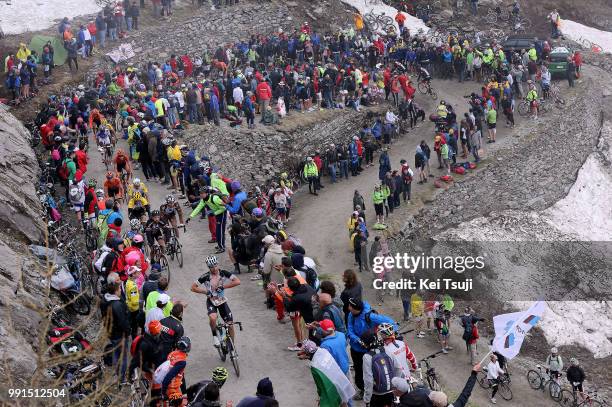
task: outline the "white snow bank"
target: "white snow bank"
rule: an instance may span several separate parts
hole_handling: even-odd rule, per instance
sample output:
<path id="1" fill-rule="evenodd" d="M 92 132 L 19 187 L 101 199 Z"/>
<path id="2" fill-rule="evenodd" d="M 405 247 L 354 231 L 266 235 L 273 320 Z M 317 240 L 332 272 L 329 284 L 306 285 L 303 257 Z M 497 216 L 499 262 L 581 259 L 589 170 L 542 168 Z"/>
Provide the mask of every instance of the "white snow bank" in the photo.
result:
<path id="1" fill-rule="evenodd" d="M 96 13 L 102 9 L 97 5 L 95 0 L 13 0 L 12 2 L 4 1 L 0 3 L 0 26 L 5 34 L 18 34 L 30 31 L 35 31 L 49 28 L 64 17 L 72 18 L 78 16 Z"/>
<path id="2" fill-rule="evenodd" d="M 589 241 L 609 241 L 612 236 L 612 205 L 610 201 L 610 191 L 612 191 L 612 176 L 601 160 L 597 159 L 595 154 L 591 154 L 581 168 L 575 183 L 570 190 L 567 196 L 543 212 L 546 219 L 553 227 L 565 233 L 577 236 L 578 240 Z"/>
<path id="3" fill-rule="evenodd" d="M 584 39 L 601 47 L 604 52 L 612 53 L 612 32 L 604 31 L 569 20 L 561 20 L 561 31 L 565 37 L 577 42 L 582 43 Z"/>
<path id="4" fill-rule="evenodd" d="M 398 10 L 381 2 L 381 4 L 373 5 L 370 4 L 366 5 L 364 0 L 341 0 L 346 4 L 350 5 L 360 11 L 363 16 L 369 12 L 373 12 L 376 14 L 385 14 L 390 17 L 394 18 Z M 403 12 L 403 14 L 406 18 L 404 25 L 409 29 L 411 33 L 415 33 L 421 28 L 425 33 L 429 31 L 429 29 L 422 20 Z M 398 29 L 397 23 L 396 25 L 396 29 Z"/>

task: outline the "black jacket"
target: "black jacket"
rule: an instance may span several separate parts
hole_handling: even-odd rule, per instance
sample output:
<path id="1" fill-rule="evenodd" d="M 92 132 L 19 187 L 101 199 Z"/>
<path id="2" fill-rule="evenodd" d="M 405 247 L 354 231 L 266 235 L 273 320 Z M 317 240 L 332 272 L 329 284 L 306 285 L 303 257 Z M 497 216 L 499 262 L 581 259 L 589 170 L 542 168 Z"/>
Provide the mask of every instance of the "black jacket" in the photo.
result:
<path id="1" fill-rule="evenodd" d="M 312 297 L 316 294 L 313 288 L 306 284 L 302 284 L 292 295 L 290 298 L 284 298 L 284 306 L 288 312 L 292 312 L 299 311 L 305 322 L 310 323 L 314 321 L 312 302 Z"/>
<path id="2" fill-rule="evenodd" d="M 429 398 L 428 392 L 421 389 L 416 390 L 405 394 L 400 397 L 400 407 L 433 407 L 433 404 Z M 464 407 L 467 403 L 476 382 L 476 372 L 472 372 L 461 393 L 455 402 L 449 405 L 449 407 Z"/>
<path id="3" fill-rule="evenodd" d="M 104 299 L 106 301 L 105 326 L 107 327 L 109 334 L 109 339 L 114 340 L 129 336 L 131 331 L 130 329 L 129 316 L 127 307 L 124 301 L 123 301 L 113 294 L 105 294 Z"/>
<path id="4" fill-rule="evenodd" d="M 577 382 L 581 383 L 584 381 L 586 377 L 584 371 L 581 367 L 577 366 L 570 366 L 567 370 L 567 378 L 569 382 Z"/>
<path id="5" fill-rule="evenodd" d="M 165 361 L 165 358 L 162 359 L 161 342 L 159 338 L 155 338 L 146 332 L 140 339 L 135 353 L 131 361 L 129 368 L 130 373 L 136 368 L 140 368 L 144 372 L 154 373 L 155 369 Z"/>
<path id="6" fill-rule="evenodd" d="M 173 316 L 168 316 L 160 321 L 162 325 L 161 339 L 163 358 L 165 360 L 170 352 L 174 350 L 175 346 L 178 341 L 184 334 L 184 329 L 180 320 L 179 320 Z"/>

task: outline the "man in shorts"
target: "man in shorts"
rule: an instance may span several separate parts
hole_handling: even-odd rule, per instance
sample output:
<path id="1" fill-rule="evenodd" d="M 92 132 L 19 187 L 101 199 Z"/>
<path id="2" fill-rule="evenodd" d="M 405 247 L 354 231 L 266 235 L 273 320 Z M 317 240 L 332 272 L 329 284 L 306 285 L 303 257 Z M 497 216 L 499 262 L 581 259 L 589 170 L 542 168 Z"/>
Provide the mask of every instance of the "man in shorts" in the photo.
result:
<path id="1" fill-rule="evenodd" d="M 206 304 L 209 323 L 213 337 L 213 342 L 215 347 L 220 347 L 220 340 L 217 336 L 216 326 L 218 313 L 225 323 L 229 324 L 228 330 L 231 338 L 235 341 L 235 332 L 232 324 L 233 320 L 233 316 L 228 304 L 225 295 L 225 290 L 240 285 L 240 279 L 230 272 L 220 269 L 216 256 L 207 256 L 206 263 L 209 268 L 209 272 L 204 274 L 200 277 L 192 284 L 191 291 L 196 293 L 203 294 L 207 296 Z"/>

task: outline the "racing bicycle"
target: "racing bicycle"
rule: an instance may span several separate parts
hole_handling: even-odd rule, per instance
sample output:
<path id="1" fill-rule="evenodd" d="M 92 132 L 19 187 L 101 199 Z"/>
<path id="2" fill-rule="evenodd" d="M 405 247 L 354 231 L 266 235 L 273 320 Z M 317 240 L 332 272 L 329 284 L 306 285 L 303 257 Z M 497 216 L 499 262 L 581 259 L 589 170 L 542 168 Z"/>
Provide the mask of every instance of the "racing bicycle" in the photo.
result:
<path id="1" fill-rule="evenodd" d="M 426 79 L 425 79 L 418 81 L 417 88 L 420 93 L 431 96 L 433 100 L 437 100 L 438 96 L 436 92 L 431 86 L 431 81 Z"/>
<path id="2" fill-rule="evenodd" d="M 597 394 L 597 390 L 584 392 L 579 392 L 575 390 L 563 389 L 560 395 L 559 404 L 563 407 L 603 407 L 606 400 L 600 401 L 600 400 Z M 579 398 L 578 395 L 583 396 Z"/>
<path id="3" fill-rule="evenodd" d="M 237 325 L 241 331 L 243 330 L 241 322 L 232 322 L 226 323 L 219 315 L 216 321 L 216 332 L 220 342 L 220 344 L 217 348 L 221 361 L 225 362 L 229 353 L 232 364 L 238 378 L 240 375 L 240 370 L 237 351 L 235 348 L 234 342 L 228 332 L 230 325 Z"/>
<path id="4" fill-rule="evenodd" d="M 439 354 L 444 352 L 441 350 L 432 354 L 419 361 L 419 374 L 421 382 L 427 385 L 428 388 L 433 391 L 440 391 L 441 387 L 438 380 L 437 375 L 435 368 L 430 365 L 429 360 L 435 358 Z M 422 365 L 426 366 L 425 367 L 425 378 L 423 378 L 423 372 Z"/>
<path id="5" fill-rule="evenodd" d="M 170 231 L 170 237 L 166 245 L 166 252 L 171 260 L 177 259 L 180 269 L 183 267 L 183 258 L 182 245 L 179 241 L 176 231 L 177 228 L 183 228 L 183 231 L 186 232 L 186 225 L 177 225 L 176 227 L 168 226 L 167 227 Z"/>
<path id="6" fill-rule="evenodd" d="M 171 274 L 168 259 L 162 251 L 161 247 L 157 241 L 151 246 L 151 256 L 150 254 L 151 263 L 159 263 L 161 267 L 161 272 L 167 276 L 168 282 L 170 282 L 170 276 Z"/>

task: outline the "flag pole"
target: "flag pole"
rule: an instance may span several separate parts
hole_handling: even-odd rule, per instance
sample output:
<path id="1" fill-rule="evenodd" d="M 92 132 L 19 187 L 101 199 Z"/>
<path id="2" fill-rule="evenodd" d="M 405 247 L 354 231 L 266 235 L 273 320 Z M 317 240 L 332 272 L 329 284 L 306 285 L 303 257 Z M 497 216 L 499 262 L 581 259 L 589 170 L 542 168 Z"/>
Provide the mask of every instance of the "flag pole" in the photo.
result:
<path id="1" fill-rule="evenodd" d="M 482 364 L 487 358 L 488 357 L 493 353 L 493 349 L 491 346 L 491 349 L 489 351 L 483 358 L 479 363 L 481 366 Z"/>

